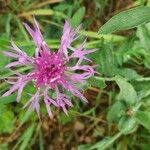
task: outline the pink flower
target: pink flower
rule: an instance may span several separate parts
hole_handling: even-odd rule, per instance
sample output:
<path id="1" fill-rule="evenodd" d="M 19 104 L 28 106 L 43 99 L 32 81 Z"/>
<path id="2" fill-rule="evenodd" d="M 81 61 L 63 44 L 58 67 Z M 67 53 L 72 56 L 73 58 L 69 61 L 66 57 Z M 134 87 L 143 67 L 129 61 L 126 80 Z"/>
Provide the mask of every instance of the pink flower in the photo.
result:
<path id="1" fill-rule="evenodd" d="M 11 51 L 9 52 L 4 52 L 5 55 L 11 57 L 15 59 L 15 61 L 10 63 L 11 64 L 6 65 L 6 68 L 10 68 L 19 65 L 28 65 L 32 66 L 31 72 L 23 75 L 19 73 L 15 76 L 16 82 L 9 82 L 13 86 L 7 92 L 2 95 L 7 96 L 11 95 L 14 91 L 18 90 L 17 99 L 17 103 L 20 100 L 23 89 L 29 81 L 33 81 L 37 90 L 37 92 L 33 95 L 31 95 L 31 99 L 26 103 L 25 108 L 27 105 L 31 109 L 35 110 L 39 116 L 40 106 L 39 104 L 41 97 L 43 97 L 46 108 L 50 117 L 52 118 L 51 105 L 60 108 L 67 114 L 68 107 L 72 107 L 73 105 L 69 96 L 65 95 L 66 91 L 71 93 L 83 101 L 88 102 L 82 93 L 82 89 L 78 89 L 77 86 L 79 84 L 86 83 L 86 79 L 94 75 L 95 71 L 93 66 L 87 65 L 82 65 L 83 60 L 91 62 L 91 60 L 85 56 L 88 54 L 96 50 L 87 50 L 84 48 L 85 42 L 77 48 L 72 47 L 72 42 L 78 38 L 77 34 L 80 28 L 80 26 L 76 29 L 72 29 L 69 23 L 66 21 L 64 26 L 63 33 L 60 46 L 57 52 L 52 52 L 44 40 L 39 28 L 38 24 L 35 19 L 33 28 L 31 28 L 26 24 L 24 24 L 27 30 L 33 39 L 35 43 L 36 47 L 35 52 L 35 56 L 31 59 L 24 51 L 20 50 L 12 41 L 12 46 L 10 47 Z M 73 66 L 68 65 L 73 59 L 78 62 Z M 54 91 L 55 95 L 52 97 L 48 96 L 50 91 Z"/>

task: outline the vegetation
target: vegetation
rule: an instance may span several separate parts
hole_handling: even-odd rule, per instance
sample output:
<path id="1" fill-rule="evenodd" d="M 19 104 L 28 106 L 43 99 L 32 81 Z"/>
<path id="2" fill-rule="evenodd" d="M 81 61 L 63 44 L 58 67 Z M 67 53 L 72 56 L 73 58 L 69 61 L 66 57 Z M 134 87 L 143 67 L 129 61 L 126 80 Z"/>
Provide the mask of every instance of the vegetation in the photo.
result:
<path id="1" fill-rule="evenodd" d="M 149 150 L 150 144 L 150 50 L 150 0 L 128 0 L 124 1 L 120 0 L 63 0 L 10 0 L 2 1 L 0 7 L 0 98 L 0 150 L 28 150 L 32 149 L 47 150 L 135 150 Z M 13 60 L 1 54 L 3 51 L 7 51 L 11 41 L 12 40 L 31 57 L 34 55 L 35 47 L 23 25 L 23 21 L 29 24 L 33 24 L 33 15 L 39 23 L 44 37 L 52 50 L 57 50 L 59 46 L 63 27 L 65 20 L 69 21 L 73 28 L 75 28 L 82 23 L 82 31 L 80 31 L 80 40 L 74 43 L 77 47 L 86 36 L 87 38 L 86 49 L 97 49 L 97 51 L 88 55 L 93 62 L 89 65 L 96 65 L 97 74 L 90 78 L 84 87 L 84 96 L 88 99 L 88 104 L 84 104 L 75 97 L 71 95 L 74 107 L 68 109 L 69 116 L 66 116 L 61 109 L 54 110 L 54 118 L 50 119 L 46 111 L 43 101 L 40 102 L 41 108 L 41 121 L 36 113 L 27 109 L 23 109 L 24 104 L 30 99 L 30 93 L 35 93 L 35 88 L 32 83 L 28 84 L 23 91 L 21 100 L 18 104 L 16 101 L 16 92 L 6 98 L 1 96 L 11 87 L 7 82 L 9 78 L 15 74 L 15 72 L 5 68 L 5 65 Z M 18 66 L 13 69 L 21 73 L 28 73 L 31 68 L 29 66 L 25 67 Z M 82 82 L 79 86 L 83 86 Z"/>

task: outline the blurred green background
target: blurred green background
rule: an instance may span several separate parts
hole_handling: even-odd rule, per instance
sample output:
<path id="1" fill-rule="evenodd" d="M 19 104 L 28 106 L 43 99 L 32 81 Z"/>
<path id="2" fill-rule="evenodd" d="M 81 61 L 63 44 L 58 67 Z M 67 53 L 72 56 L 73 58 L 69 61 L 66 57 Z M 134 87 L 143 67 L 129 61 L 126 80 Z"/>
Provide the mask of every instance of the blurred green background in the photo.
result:
<path id="1" fill-rule="evenodd" d="M 149 132 L 150 128 L 150 22 L 150 15 L 149 10 L 150 4 L 150 0 L 58 0 L 0 0 L 0 96 L 11 87 L 4 81 L 15 73 L 8 71 L 3 67 L 12 60 L 2 54 L 1 52 L 8 49 L 11 40 L 15 41 L 18 46 L 25 51 L 28 55 L 33 56 L 35 48 L 32 41 L 23 26 L 23 21 L 29 24 L 33 24 L 33 15 L 39 23 L 39 24 L 44 37 L 48 43 L 50 49 L 55 50 L 59 47 L 64 21 L 68 20 L 74 28 L 82 23 L 81 40 L 86 37 L 88 38 L 86 46 L 88 49 L 97 47 L 98 51 L 90 55 L 94 64 L 98 65 L 96 70 L 101 74 L 88 80 L 84 93 L 89 102 L 87 105 L 81 103 L 75 97 L 71 97 L 75 106 L 69 110 L 69 117 L 59 110 L 54 110 L 54 119 L 50 119 L 46 113 L 45 106 L 41 102 L 41 120 L 39 120 L 36 113 L 27 111 L 27 109 L 22 109 L 23 105 L 28 101 L 30 97 L 29 93 L 34 93 L 35 89 L 31 83 L 24 90 L 20 104 L 16 102 L 16 92 L 7 97 L 0 97 L 0 150 L 91 150 L 106 150 L 150 150 L 150 136 Z M 125 10 L 138 6 L 145 7 L 140 10 L 131 13 L 136 16 L 135 20 L 129 17 L 130 14 L 124 13 L 112 19 L 113 21 L 107 22 L 111 17 Z M 30 67 L 17 67 L 17 72 L 25 73 L 29 71 Z M 121 18 L 127 18 L 122 25 Z M 113 28 L 115 28 L 115 32 L 109 33 L 110 30 L 114 31 Z M 138 23 L 134 26 L 131 25 L 137 22 Z M 75 43 L 77 46 L 81 41 Z M 145 10 L 146 5 L 148 9 Z M 128 29 L 126 26 L 129 24 Z"/>

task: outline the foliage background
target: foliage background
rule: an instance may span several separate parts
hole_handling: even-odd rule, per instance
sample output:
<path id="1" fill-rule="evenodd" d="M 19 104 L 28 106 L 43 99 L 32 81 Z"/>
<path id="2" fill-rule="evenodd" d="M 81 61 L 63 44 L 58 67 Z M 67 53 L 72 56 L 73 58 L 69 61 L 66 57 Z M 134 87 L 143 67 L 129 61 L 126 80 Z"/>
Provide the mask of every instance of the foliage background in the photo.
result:
<path id="1" fill-rule="evenodd" d="M 41 116 L 42 120 L 40 121 L 35 113 L 22 109 L 23 106 L 29 98 L 29 93 L 34 93 L 34 88 L 32 84 L 27 86 L 24 91 L 21 102 L 19 104 L 15 101 L 16 93 L 8 97 L 0 97 L 0 150 L 24 150 L 28 149 L 51 150 L 77 150 L 107 149 L 114 150 L 149 150 L 150 144 L 150 137 L 149 133 L 150 127 L 150 22 L 150 0 L 92 0 L 38 0 L 0 0 L 0 52 L 7 49 L 11 39 L 14 41 L 31 56 L 34 54 L 34 46 L 23 26 L 23 22 L 33 23 L 32 16 L 35 16 L 39 23 L 45 38 L 51 49 L 56 50 L 58 47 L 63 25 L 65 19 L 69 20 L 74 28 L 82 22 L 83 28 L 80 34 L 89 38 L 86 45 L 87 48 L 98 48 L 97 52 L 90 55 L 94 63 L 98 65 L 97 71 L 101 74 L 90 79 L 85 89 L 84 94 L 89 102 L 87 105 L 82 104 L 74 97 L 72 97 L 74 105 L 73 109 L 69 109 L 69 117 L 64 115 L 60 110 L 55 111 L 53 120 L 49 119 L 44 106 L 41 102 L 42 107 Z M 10 76 L 14 73 L 3 68 L 11 60 L 0 53 L 0 96 L 10 87 L 5 81 Z M 18 72 L 26 72 L 31 68 L 25 67 L 17 67 Z M 140 6 L 142 8 L 128 12 L 129 8 Z M 124 10 L 128 11 L 119 15 L 115 15 Z M 113 15 L 117 16 L 109 20 Z"/>

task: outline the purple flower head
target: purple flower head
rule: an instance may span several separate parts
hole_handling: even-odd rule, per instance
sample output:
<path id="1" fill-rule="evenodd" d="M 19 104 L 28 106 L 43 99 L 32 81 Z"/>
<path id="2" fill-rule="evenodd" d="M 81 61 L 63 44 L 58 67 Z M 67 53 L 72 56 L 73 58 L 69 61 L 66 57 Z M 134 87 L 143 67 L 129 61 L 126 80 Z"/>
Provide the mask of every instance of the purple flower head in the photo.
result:
<path id="1" fill-rule="evenodd" d="M 83 60 L 91 62 L 91 60 L 85 56 L 95 51 L 96 50 L 87 50 L 83 47 L 85 47 L 85 41 L 77 48 L 72 47 L 72 42 L 78 38 L 77 34 L 80 28 L 80 26 L 76 29 L 72 29 L 69 23 L 66 21 L 64 26 L 63 33 L 60 46 L 57 52 L 52 52 L 46 43 L 43 38 L 39 28 L 38 24 L 34 18 L 34 24 L 33 29 L 26 24 L 24 24 L 27 30 L 35 43 L 36 48 L 35 51 L 35 56 L 31 58 L 23 51 L 18 48 L 13 42 L 9 52 L 4 52 L 5 55 L 11 57 L 15 59 L 15 61 L 10 63 L 11 64 L 6 65 L 6 68 L 10 68 L 19 65 L 28 65 L 32 66 L 31 71 L 27 74 L 23 74 L 17 73 L 14 78 L 16 82 L 12 82 L 8 81 L 12 86 L 7 92 L 2 95 L 4 96 L 8 96 L 14 92 L 14 91 L 18 90 L 17 99 L 17 103 L 20 100 L 23 89 L 29 81 L 33 81 L 37 90 L 35 94 L 31 95 L 31 99 L 28 101 L 24 107 L 29 106 L 29 108 L 35 110 L 39 116 L 40 109 L 39 100 L 43 97 L 46 108 L 50 117 L 52 118 L 51 105 L 60 108 L 67 114 L 68 107 L 72 107 L 73 105 L 69 96 L 65 94 L 66 91 L 71 93 L 83 101 L 88 102 L 82 93 L 82 89 L 79 89 L 77 86 L 78 83 L 86 83 L 86 79 L 94 75 L 95 71 L 93 66 L 87 65 L 82 65 Z M 73 60 L 76 60 L 76 64 L 72 66 L 68 65 L 69 62 Z M 50 97 L 49 94 L 50 91 L 55 91 L 54 97 Z"/>

